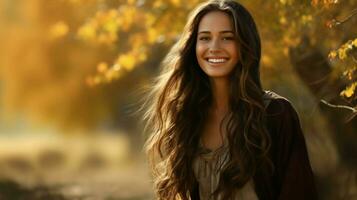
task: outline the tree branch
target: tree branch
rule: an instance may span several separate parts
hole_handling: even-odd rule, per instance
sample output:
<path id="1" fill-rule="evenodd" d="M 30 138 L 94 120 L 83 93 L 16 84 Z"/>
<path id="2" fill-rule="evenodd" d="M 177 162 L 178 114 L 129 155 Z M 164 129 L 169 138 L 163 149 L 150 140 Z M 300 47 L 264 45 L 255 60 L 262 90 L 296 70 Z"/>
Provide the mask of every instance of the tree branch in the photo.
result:
<path id="1" fill-rule="evenodd" d="M 333 27 L 335 27 L 341 25 L 349 20 L 356 15 L 357 15 L 357 9 L 356 9 L 352 10 L 352 11 L 350 15 L 341 20 L 333 19 L 332 22 L 331 21 Z"/>
<path id="2" fill-rule="evenodd" d="M 352 120 L 356 115 L 357 117 L 357 109 L 353 107 L 342 105 L 335 105 L 330 103 L 325 100 L 321 99 L 320 101 L 324 104 L 330 107 L 335 108 L 342 109 L 346 109 L 352 111 L 352 113 L 345 119 L 345 123 L 347 123 Z"/>

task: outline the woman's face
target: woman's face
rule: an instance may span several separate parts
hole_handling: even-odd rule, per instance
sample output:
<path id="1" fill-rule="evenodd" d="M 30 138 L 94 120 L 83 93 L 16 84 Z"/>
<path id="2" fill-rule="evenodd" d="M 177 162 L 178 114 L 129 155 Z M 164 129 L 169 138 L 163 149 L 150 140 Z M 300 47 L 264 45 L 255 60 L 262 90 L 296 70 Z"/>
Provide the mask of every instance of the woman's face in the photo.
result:
<path id="1" fill-rule="evenodd" d="M 229 14 L 219 11 L 212 11 L 203 16 L 199 24 L 198 29 L 196 48 L 196 55 L 199 65 L 204 72 L 211 78 L 227 78 L 232 71 L 236 65 L 238 61 L 238 46 L 237 44 L 233 26 Z"/>

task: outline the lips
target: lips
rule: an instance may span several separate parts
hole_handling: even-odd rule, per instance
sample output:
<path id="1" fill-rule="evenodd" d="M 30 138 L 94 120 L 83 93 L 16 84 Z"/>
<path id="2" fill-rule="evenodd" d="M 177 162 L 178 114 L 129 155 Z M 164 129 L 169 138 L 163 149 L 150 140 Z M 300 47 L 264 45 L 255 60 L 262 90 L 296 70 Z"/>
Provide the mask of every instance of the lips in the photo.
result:
<path id="1" fill-rule="evenodd" d="M 210 62 L 208 63 L 217 64 L 224 63 L 228 61 L 228 58 L 206 58 L 206 61 Z"/>

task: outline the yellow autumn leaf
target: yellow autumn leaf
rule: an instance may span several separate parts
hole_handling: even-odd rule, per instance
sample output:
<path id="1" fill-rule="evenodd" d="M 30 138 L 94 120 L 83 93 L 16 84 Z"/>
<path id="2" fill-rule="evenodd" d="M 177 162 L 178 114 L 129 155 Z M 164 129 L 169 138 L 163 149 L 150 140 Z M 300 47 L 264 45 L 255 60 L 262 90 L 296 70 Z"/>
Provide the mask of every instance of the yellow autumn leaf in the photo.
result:
<path id="1" fill-rule="evenodd" d="M 111 82 L 118 79 L 122 74 L 122 72 L 120 71 L 114 70 L 113 69 L 109 70 L 105 75 L 105 78 L 107 82 Z"/>
<path id="2" fill-rule="evenodd" d="M 77 34 L 81 39 L 88 40 L 94 39 L 96 36 L 96 27 L 92 24 L 85 24 L 85 25 L 79 28 Z"/>
<path id="3" fill-rule="evenodd" d="M 349 80 L 353 80 L 353 76 L 354 76 L 356 69 L 357 71 L 357 66 L 353 66 L 348 68 L 343 72 L 343 76 L 347 78 Z"/>
<path id="4" fill-rule="evenodd" d="M 55 39 L 58 38 L 65 36 L 69 31 L 69 27 L 68 26 L 65 22 L 61 21 L 58 22 L 51 26 L 50 31 L 50 37 Z"/>
<path id="5" fill-rule="evenodd" d="M 145 16 L 145 25 L 146 27 L 150 27 L 154 24 L 157 19 L 157 17 L 150 13 L 146 13 Z"/>
<path id="6" fill-rule="evenodd" d="M 127 4 L 131 5 L 135 5 L 133 4 L 137 1 L 135 0 L 127 0 Z"/>
<path id="7" fill-rule="evenodd" d="M 283 16 L 282 15 L 279 19 L 280 24 L 285 25 L 287 24 L 287 20 L 286 17 Z"/>
<path id="8" fill-rule="evenodd" d="M 346 50 L 343 48 L 338 50 L 338 55 L 340 60 L 344 60 L 347 56 Z"/>
<path id="9" fill-rule="evenodd" d="M 108 17 L 112 19 L 118 17 L 118 10 L 116 9 L 110 9 L 108 12 Z"/>
<path id="10" fill-rule="evenodd" d="M 181 5 L 181 4 L 180 0 L 170 0 L 170 1 L 173 5 L 177 7 Z"/>
<path id="11" fill-rule="evenodd" d="M 135 33 L 137 34 L 133 34 L 129 39 L 129 43 L 131 44 L 132 48 L 132 49 L 136 49 L 141 47 L 145 45 L 145 37 L 146 39 L 145 33 Z"/>
<path id="12" fill-rule="evenodd" d="M 122 54 L 124 55 L 120 55 L 117 62 L 119 62 L 117 63 L 128 71 L 131 71 L 134 67 L 136 63 L 135 59 L 137 58 L 131 54 Z"/>
<path id="13" fill-rule="evenodd" d="M 105 20 L 106 16 L 106 12 L 102 10 L 98 10 L 100 11 L 97 11 L 94 17 L 94 21 L 95 20 L 99 22 L 99 24 L 103 22 Z"/>
<path id="14" fill-rule="evenodd" d="M 147 54 L 145 52 L 141 52 L 138 57 L 138 60 L 142 62 L 146 60 L 147 58 Z"/>
<path id="15" fill-rule="evenodd" d="M 287 3 L 287 0 L 280 0 L 280 3 L 284 5 Z"/>
<path id="16" fill-rule="evenodd" d="M 103 28 L 106 32 L 112 33 L 116 33 L 118 29 L 118 25 L 119 25 L 117 21 L 114 19 L 110 19 L 108 20 L 104 23 Z"/>
<path id="17" fill-rule="evenodd" d="M 117 36 L 114 34 L 113 34 L 102 33 L 98 35 L 96 39 L 98 43 L 108 45 L 112 45 L 114 41 L 115 42 L 117 40 Z"/>
<path id="18" fill-rule="evenodd" d="M 263 55 L 261 61 L 262 59 L 262 64 L 263 62 L 264 67 L 269 67 L 270 69 L 273 65 L 273 62 L 271 57 L 266 55 Z"/>
<path id="19" fill-rule="evenodd" d="M 303 24 L 307 24 L 311 22 L 313 20 L 312 15 L 303 15 L 301 18 L 301 20 Z"/>
<path id="20" fill-rule="evenodd" d="M 97 71 L 100 73 L 105 73 L 108 69 L 108 64 L 104 62 L 102 62 L 98 64 L 97 67 Z"/>
<path id="21" fill-rule="evenodd" d="M 102 83 L 103 81 L 101 77 L 99 76 L 95 76 L 93 79 L 94 86 L 95 85 L 97 85 Z"/>
<path id="22" fill-rule="evenodd" d="M 147 38 L 148 42 L 152 44 L 153 43 L 155 43 L 159 35 L 157 30 L 154 28 L 149 28 L 147 32 L 147 36 L 148 34 Z"/>
<path id="23" fill-rule="evenodd" d="M 355 82 L 353 83 L 340 93 L 341 96 L 344 96 L 348 98 L 352 97 L 352 96 L 354 93 L 357 86 L 357 82 Z"/>
<path id="24" fill-rule="evenodd" d="M 117 63 L 113 65 L 111 69 L 114 71 L 118 71 L 121 70 L 121 66 Z"/>
<path id="25" fill-rule="evenodd" d="M 156 7 L 156 9 L 162 7 L 164 4 L 165 3 L 161 0 L 156 0 L 153 5 L 154 10 Z"/>
<path id="26" fill-rule="evenodd" d="M 335 51 L 331 51 L 328 56 L 330 59 L 335 59 L 337 55 L 337 52 Z"/>
<path id="27" fill-rule="evenodd" d="M 103 30 L 106 32 L 112 33 L 117 32 L 119 25 L 119 21 L 117 20 L 119 15 L 117 10 L 116 9 L 112 9 L 105 12 L 103 12 L 99 18 L 100 23 Z"/>
<path id="28" fill-rule="evenodd" d="M 357 38 L 353 40 L 352 44 L 356 47 L 357 47 Z"/>
<path id="29" fill-rule="evenodd" d="M 138 13 L 135 7 L 131 6 L 122 6 L 120 9 L 120 16 L 122 19 L 121 23 L 121 27 L 123 31 L 128 31 L 133 24 L 134 23 L 136 14 L 138 14 Z"/>

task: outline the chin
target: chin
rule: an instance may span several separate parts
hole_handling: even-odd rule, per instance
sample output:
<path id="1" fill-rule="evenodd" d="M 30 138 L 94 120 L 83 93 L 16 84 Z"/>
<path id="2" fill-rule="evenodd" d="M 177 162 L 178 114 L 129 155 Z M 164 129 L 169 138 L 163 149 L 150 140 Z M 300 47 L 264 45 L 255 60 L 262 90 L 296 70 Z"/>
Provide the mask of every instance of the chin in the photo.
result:
<path id="1" fill-rule="evenodd" d="M 232 71 L 206 71 L 205 73 L 208 77 L 213 78 L 228 78 Z"/>
<path id="2" fill-rule="evenodd" d="M 229 75 L 230 74 L 207 74 L 210 79 L 224 79 L 222 78 L 228 79 Z"/>

